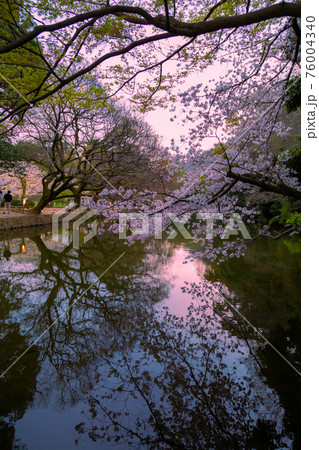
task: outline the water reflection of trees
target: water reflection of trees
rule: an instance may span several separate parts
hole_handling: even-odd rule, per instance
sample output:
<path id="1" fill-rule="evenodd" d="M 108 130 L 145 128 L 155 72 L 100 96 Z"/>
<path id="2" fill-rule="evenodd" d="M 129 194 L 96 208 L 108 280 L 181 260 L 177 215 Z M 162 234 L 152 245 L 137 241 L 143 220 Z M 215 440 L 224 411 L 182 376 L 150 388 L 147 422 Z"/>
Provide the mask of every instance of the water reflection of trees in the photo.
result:
<path id="1" fill-rule="evenodd" d="M 50 233 L 24 238 L 26 252 L 24 260 L 15 257 L 20 251 L 14 251 L 9 259 L 1 260 L 0 298 L 1 318 L 1 334 L 4 344 L 1 348 L 1 367 L 4 371 L 30 344 L 62 314 L 67 311 L 64 317 L 55 323 L 41 339 L 1 380 L 1 416 L 10 417 L 14 421 L 22 417 L 28 405 L 36 398 L 36 402 L 45 402 L 53 387 L 59 394 L 55 400 L 59 406 L 75 404 L 94 384 L 95 371 L 102 359 L 108 358 L 123 347 L 131 348 L 139 334 L 136 319 L 141 309 L 152 310 L 153 305 L 167 296 L 169 287 L 160 280 L 158 273 L 162 263 L 170 254 L 169 245 L 162 245 L 160 249 L 122 246 L 113 236 L 99 236 L 78 251 L 72 250 L 72 245 L 61 247 L 50 240 Z M 12 428 L 3 423 L 4 441 L 8 442 Z M 110 270 L 102 274 L 124 251 L 126 255 Z M 119 338 L 123 333 L 126 337 L 125 342 Z M 32 256 L 28 260 L 28 250 Z M 35 381 L 41 367 L 41 373 Z"/>
<path id="2" fill-rule="evenodd" d="M 39 348 L 35 345 L 31 351 L 22 359 L 16 365 L 16 370 L 8 372 L 4 378 L 0 378 L 0 448 L 4 450 L 9 450 L 13 448 L 15 431 L 14 426 L 14 422 L 22 418 L 28 406 L 33 400 L 37 384 L 37 378 L 40 368 L 38 364 Z M 14 322 L 5 323 L 0 321 L 0 356 L 1 366 L 4 368 L 8 367 L 14 360 L 14 354 L 18 354 L 28 346 L 28 340 L 21 332 L 19 324 Z M 9 289 L 10 281 L 6 280 L 6 283 L 1 283 L 1 289 L 0 314 L 5 320 L 9 310 L 8 303 L 12 300 L 8 294 L 13 291 Z"/>
<path id="3" fill-rule="evenodd" d="M 249 320 L 278 351 L 300 372 L 301 357 L 300 300 L 300 239 L 291 239 L 279 243 L 266 239 L 256 243 L 255 247 L 247 250 L 246 256 L 238 261 L 234 260 L 208 271 L 205 277 L 214 283 L 222 280 L 233 294 L 233 302 L 240 313 Z M 268 345 L 263 340 L 239 315 L 234 314 L 231 321 L 225 322 L 225 327 L 234 335 L 249 342 L 256 342 L 254 353 L 261 369 L 261 373 L 267 380 L 268 386 L 274 388 L 279 396 L 281 404 L 285 411 L 284 423 L 287 434 L 294 435 L 294 448 L 300 448 L 300 378 L 288 364 Z"/>
<path id="4" fill-rule="evenodd" d="M 296 368 L 300 369 L 300 332 L 298 282 L 299 273 L 298 264 L 288 269 L 282 262 L 290 258 L 281 247 L 282 255 L 260 248 L 239 263 L 236 267 L 225 267 L 205 274 L 214 284 L 196 283 L 186 286 L 185 290 L 192 295 L 193 304 L 185 321 L 167 313 L 163 320 L 153 316 L 148 321 L 149 325 L 135 354 L 123 355 L 116 365 L 109 364 L 113 388 L 111 392 L 101 379 L 96 393 L 90 397 L 90 413 L 78 427 L 79 433 L 88 433 L 91 438 L 119 442 L 123 447 L 196 449 L 201 448 L 254 448 L 259 449 L 300 448 L 300 378 L 246 322 L 229 308 L 215 288 L 224 288 L 223 293 L 250 322 L 255 324 L 262 333 Z M 280 286 L 275 281 L 284 274 L 286 283 Z M 269 304 L 275 303 L 273 318 L 269 313 Z M 232 288 L 237 287 L 237 292 L 231 292 L 220 280 Z M 138 411 L 133 418 L 132 411 Z"/>
<path id="5" fill-rule="evenodd" d="M 108 371 L 97 377 L 95 393 L 91 395 L 89 403 L 91 420 L 89 416 L 77 426 L 79 433 L 88 433 L 93 440 L 103 439 L 121 444 L 123 448 L 130 447 L 156 449 L 183 449 L 214 448 L 220 449 L 249 448 L 267 449 L 286 448 L 283 427 L 283 411 L 276 393 L 267 386 L 259 375 L 259 369 L 244 342 L 230 335 L 224 328 L 224 318 L 212 308 L 212 299 L 203 288 L 199 296 L 200 285 L 193 284 L 190 288 L 194 301 L 186 318 L 178 318 L 166 311 L 165 316 L 148 316 L 148 327 L 144 327 L 142 339 L 133 353 L 122 353 L 117 360 L 108 362 Z M 112 390 L 105 380 L 111 380 Z"/>
<path id="6" fill-rule="evenodd" d="M 193 304 L 186 319 L 177 318 L 166 311 L 164 315 L 154 311 L 154 303 L 167 297 L 169 288 L 158 275 L 159 269 L 172 256 L 173 247 L 157 241 L 152 249 L 142 246 L 124 247 L 113 237 L 99 236 L 76 252 L 70 247 L 54 246 L 49 235 L 29 237 L 28 243 L 34 247 L 37 260 L 21 266 L 12 259 L 2 267 L 3 275 L 0 281 L 2 317 L 2 336 L 6 336 L 4 366 L 8 367 L 13 356 L 22 353 L 28 345 L 28 338 L 37 337 L 66 310 L 64 318 L 55 324 L 41 340 L 3 379 L 3 415 L 20 418 L 35 396 L 37 402 L 46 402 L 54 385 L 58 406 L 75 404 L 80 398 L 89 397 L 89 412 L 77 429 L 81 433 L 87 433 L 93 440 L 102 439 L 140 448 L 257 448 L 298 448 L 298 403 L 291 393 L 298 390 L 298 381 L 285 362 L 280 361 L 249 327 L 227 309 L 206 286 L 190 285 L 185 289 L 193 296 Z M 221 280 L 236 291 L 236 306 L 252 323 L 256 324 L 273 344 L 294 363 L 298 361 L 297 331 L 291 329 L 297 309 L 294 305 L 289 316 L 282 321 L 286 308 L 284 300 L 277 306 L 279 319 L 272 322 L 270 313 L 261 321 L 260 317 L 268 307 L 266 295 L 267 283 L 257 271 L 256 284 L 252 269 L 257 262 L 247 256 L 243 270 L 225 267 L 205 275 L 214 282 Z M 11 394 L 28 379 L 29 389 L 12 403 Z M 109 272 L 103 273 L 124 250 L 125 255 Z M 250 297 L 258 287 L 263 294 Z M 246 269 L 246 278 L 241 277 Z M 100 275 L 100 280 L 91 286 Z"/>

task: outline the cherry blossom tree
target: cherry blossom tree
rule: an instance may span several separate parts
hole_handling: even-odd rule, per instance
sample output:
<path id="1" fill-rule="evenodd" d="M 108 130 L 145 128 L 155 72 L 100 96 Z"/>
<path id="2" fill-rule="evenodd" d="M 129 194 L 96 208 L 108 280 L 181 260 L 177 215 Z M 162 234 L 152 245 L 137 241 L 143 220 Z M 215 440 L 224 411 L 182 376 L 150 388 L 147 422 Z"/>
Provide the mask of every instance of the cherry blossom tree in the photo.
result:
<path id="1" fill-rule="evenodd" d="M 8 172 L 0 174 L 0 179 L 1 187 L 2 191 L 9 190 L 12 192 L 15 197 L 21 197 L 21 203 L 24 198 L 28 198 L 42 193 L 42 185 L 41 181 L 42 179 L 43 173 L 39 167 L 34 164 L 32 164 L 25 162 L 20 162 L 20 172 Z"/>
<path id="2" fill-rule="evenodd" d="M 133 90 L 134 82 L 140 84 L 140 89 L 135 91 L 134 100 L 144 105 L 151 96 L 153 108 L 155 100 L 154 93 L 159 90 L 166 90 L 194 70 L 209 67 L 230 43 L 239 42 L 244 51 L 252 47 L 256 53 L 262 48 L 261 60 L 268 60 L 268 53 L 292 32 L 300 36 L 300 32 L 296 17 L 300 17 L 300 3 L 263 0 L 216 1 L 209 3 L 203 0 L 185 4 L 183 0 L 174 0 L 170 6 L 167 1 L 148 1 L 138 2 L 130 0 L 118 5 L 98 1 L 86 3 L 55 0 L 51 2 L 27 0 L 20 4 L 12 1 L 1 3 L 3 28 L 0 38 L 0 51 L 8 68 L 21 66 L 24 74 L 24 84 L 12 69 L 8 74 L 12 86 L 22 90 L 23 96 L 3 108 L 2 121 L 17 114 L 23 115 L 26 110 L 64 87 L 77 78 L 87 74 L 100 67 L 102 76 L 113 89 L 112 94 L 125 87 Z M 294 45 L 294 38 L 289 38 L 288 54 Z M 167 67 L 167 63 L 174 61 L 173 74 Z M 144 80 L 142 74 L 150 74 Z M 26 83 L 29 75 L 30 86 Z"/>
<path id="3" fill-rule="evenodd" d="M 39 214 L 46 205 L 56 199 L 73 198 L 78 205 L 82 194 L 96 196 L 106 186 L 137 186 L 141 189 L 161 182 L 161 173 L 164 165 L 160 153 L 160 141 L 151 128 L 139 115 L 135 114 L 127 107 L 110 100 L 105 101 L 105 89 L 90 78 L 85 80 L 76 80 L 70 87 L 73 93 L 61 91 L 35 109 L 28 112 L 25 116 L 23 125 L 19 127 L 19 137 L 26 141 L 25 150 L 27 160 L 41 167 L 43 173 L 41 177 L 42 189 L 40 200 L 32 211 Z"/>
<path id="4" fill-rule="evenodd" d="M 300 2 L 223 0 L 209 4 L 203 0 L 187 3 L 177 0 L 172 3 L 147 1 L 137 3 L 133 0 L 121 5 L 77 2 L 27 2 L 29 19 L 38 24 L 24 32 L 18 31 L 14 37 L 3 36 L 0 52 L 10 59 L 20 50 L 32 52 L 31 44 L 37 39 L 40 47 L 38 53 L 45 62 L 48 70 L 36 89 L 25 89 L 20 100 L 2 110 L 1 122 L 11 121 L 13 125 L 27 115 L 29 109 L 89 73 L 107 87 L 108 97 L 130 94 L 130 98 L 143 112 L 161 106 L 171 109 L 172 121 L 179 120 L 186 124 L 186 136 L 181 138 L 182 148 L 176 139 L 166 151 L 167 167 L 166 177 L 160 188 L 144 189 L 124 185 L 115 187 L 105 186 L 98 201 L 90 200 L 89 205 L 104 216 L 111 229 L 117 233 L 121 231 L 118 221 L 119 211 L 142 211 L 148 215 L 151 225 L 148 233 L 143 231 L 138 237 L 143 239 L 156 233 L 159 220 L 172 235 L 171 222 L 177 218 L 183 223 L 200 213 L 199 220 L 192 222 L 192 235 L 195 242 L 203 245 L 203 250 L 198 254 L 214 259 L 241 255 L 246 247 L 256 238 L 265 235 L 275 237 L 296 232 L 300 189 L 298 174 L 291 167 L 292 147 L 274 152 L 271 145 L 273 138 L 289 132 L 282 119 L 283 106 L 300 81 Z M 287 227 L 274 234 L 265 221 L 254 236 L 243 240 L 241 235 L 230 237 L 240 230 L 240 220 L 248 224 L 261 214 L 259 197 L 261 192 L 268 195 L 270 199 L 291 204 L 293 214 L 285 219 Z M 190 74 L 203 73 L 203 83 L 178 92 L 177 88 Z M 214 219 L 216 223 L 207 236 L 206 222 Z M 207 152 L 201 145 L 208 140 L 215 151 Z M 5 18 L 16 29 L 8 13 Z M 136 236 L 130 235 L 127 242 L 134 242 Z M 137 218 L 131 229 L 140 222 Z M 210 80 L 205 82 L 208 72 Z"/>

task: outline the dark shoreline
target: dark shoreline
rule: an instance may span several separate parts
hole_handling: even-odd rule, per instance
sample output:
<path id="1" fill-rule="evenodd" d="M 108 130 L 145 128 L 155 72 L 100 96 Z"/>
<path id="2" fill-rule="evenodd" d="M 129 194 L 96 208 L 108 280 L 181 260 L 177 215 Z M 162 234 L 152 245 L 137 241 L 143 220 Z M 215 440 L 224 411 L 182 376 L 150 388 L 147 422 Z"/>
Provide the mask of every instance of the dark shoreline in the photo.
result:
<path id="1" fill-rule="evenodd" d="M 4 231 L 15 230 L 23 228 L 37 227 L 39 226 L 48 225 L 52 223 L 52 219 L 53 213 L 43 214 L 32 214 L 28 213 L 19 215 L 2 215 L 2 212 L 0 212 L 0 231 Z"/>

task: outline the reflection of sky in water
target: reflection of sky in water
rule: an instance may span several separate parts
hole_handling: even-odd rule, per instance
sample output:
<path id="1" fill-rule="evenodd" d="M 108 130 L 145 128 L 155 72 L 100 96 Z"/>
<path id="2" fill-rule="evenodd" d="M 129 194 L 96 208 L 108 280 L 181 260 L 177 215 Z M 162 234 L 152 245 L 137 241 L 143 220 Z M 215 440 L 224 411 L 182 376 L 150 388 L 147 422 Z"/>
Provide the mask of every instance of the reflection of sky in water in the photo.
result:
<path id="1" fill-rule="evenodd" d="M 79 436 L 73 427 L 84 419 L 80 412 L 87 409 L 86 397 L 93 391 L 95 395 L 102 394 L 106 386 L 110 391 L 118 381 L 109 376 L 109 369 L 103 356 L 103 346 L 115 347 L 108 356 L 113 364 L 117 364 L 125 354 L 134 362 L 142 360 L 139 368 L 147 370 L 155 377 L 161 375 L 162 367 L 150 354 L 143 363 L 144 352 L 142 343 L 135 337 L 137 324 L 124 323 L 124 331 L 132 341 L 118 352 L 116 347 L 120 339 L 118 331 L 108 323 L 103 323 L 103 315 L 99 316 L 96 309 L 87 308 L 80 301 L 71 317 L 74 334 L 65 344 L 68 354 L 68 364 L 74 360 L 75 368 L 62 381 L 56 373 L 51 361 L 45 359 L 41 366 L 41 370 L 37 377 L 37 392 L 34 398 L 33 406 L 29 406 L 21 420 L 16 423 L 16 438 L 31 449 L 42 449 L 44 444 L 46 449 L 74 448 L 74 440 Z M 160 283 L 166 286 L 167 292 L 160 302 L 154 304 L 148 300 L 148 296 L 142 289 L 138 296 L 144 307 L 150 320 L 165 321 L 165 311 L 178 318 L 186 321 L 190 305 L 199 306 L 199 302 L 188 293 L 182 291 L 186 281 L 198 283 L 203 280 L 200 275 L 204 275 L 206 267 L 202 261 L 184 264 L 185 257 L 190 253 L 182 246 L 173 249 L 172 254 L 160 260 L 152 248 L 143 260 L 150 263 L 151 274 L 141 270 L 131 276 L 130 282 L 123 296 L 129 300 L 127 309 L 134 313 L 136 294 L 141 283 L 151 289 Z M 212 356 L 222 367 L 223 372 L 236 384 L 241 384 L 245 390 L 253 382 L 253 388 L 249 395 L 253 398 L 258 394 L 258 403 L 256 411 L 246 411 L 255 422 L 258 418 L 272 418 L 276 412 L 277 432 L 281 431 L 284 411 L 275 392 L 259 374 L 259 368 L 250 350 L 257 352 L 259 344 L 251 339 L 247 342 L 230 333 L 223 325 L 221 318 L 212 312 L 209 323 L 205 325 L 213 330 L 216 341 L 223 351 Z M 4 318 L 6 322 L 18 322 L 22 334 L 32 334 L 31 321 L 39 309 L 44 306 L 50 293 L 54 289 L 56 281 L 46 277 L 37 271 L 41 258 L 41 252 L 31 240 L 24 239 L 24 251 L 20 252 L 21 244 L 18 238 L 10 244 L 11 257 L 8 261 L 1 258 L 0 263 L 0 278 L 14 278 L 14 282 L 22 284 L 23 290 L 19 294 L 22 301 L 20 308 L 12 310 L 9 317 Z M 120 408 L 125 404 L 131 412 L 129 421 L 133 422 L 133 417 L 147 418 L 148 412 L 139 399 L 128 399 L 120 392 L 115 399 L 109 400 L 109 407 L 116 409 Z M 76 360 L 79 356 L 74 343 L 86 337 L 87 341 L 85 349 L 91 362 L 87 369 L 90 373 L 87 381 L 80 375 L 78 380 L 74 377 L 77 371 Z M 54 300 L 57 304 L 52 313 L 52 321 L 68 308 L 70 301 L 65 296 L 70 290 L 70 286 L 59 292 Z M 72 260 L 69 264 L 69 269 L 75 283 L 79 283 L 84 276 L 86 283 L 93 283 L 98 276 L 88 270 L 83 275 L 76 272 L 79 267 L 77 262 Z M 99 294 L 103 297 L 111 296 L 108 305 L 112 309 L 127 307 L 122 300 L 113 295 L 101 284 Z M 109 448 L 112 444 L 92 443 L 86 436 L 81 438 L 77 449 Z M 200 340 L 190 334 L 186 323 L 181 333 L 197 346 Z M 57 326 L 56 341 L 63 337 L 58 334 L 63 331 L 69 317 L 67 316 Z M 64 401 L 61 400 L 61 389 L 65 389 L 64 382 L 69 383 L 70 392 L 66 392 Z M 52 250 L 59 251 L 60 247 L 54 245 L 53 241 L 46 240 L 46 246 Z M 190 358 L 195 370 L 201 371 L 200 360 Z M 93 305 L 96 291 L 92 290 L 86 295 Z M 44 330 L 44 326 L 35 328 L 35 337 Z M 219 282 L 223 288 L 223 292 L 233 297 L 226 286 Z M 161 394 L 154 386 L 154 399 L 159 398 Z M 39 344 L 45 346 L 49 340 L 46 335 Z M 169 324 L 163 322 L 163 327 L 169 334 Z M 126 278 L 125 274 L 121 273 L 118 280 Z M 0 250 L 8 244 L 0 243 Z M 93 330 L 100 332 L 99 336 L 94 335 Z M 165 252 L 169 245 L 164 243 Z M 285 438 L 288 448 L 290 441 Z M 81 294 L 81 284 L 77 295 Z M 140 313 L 137 305 L 136 314 Z M 123 443 L 121 449 L 127 448 Z"/>
<path id="2" fill-rule="evenodd" d="M 269 416 L 269 404 L 273 405 L 277 409 L 278 429 L 279 433 L 281 420 L 284 413 L 283 409 L 279 407 L 279 401 L 273 389 L 268 388 L 259 378 L 253 359 L 250 354 L 250 350 L 244 341 L 240 341 L 223 330 L 219 317 L 213 316 L 212 321 L 210 325 L 216 330 L 220 330 L 219 338 L 221 348 L 231 347 L 232 350 L 223 355 L 224 372 L 230 374 L 235 381 L 242 382 L 247 387 L 251 379 L 255 379 L 255 388 L 264 398 L 264 402 L 260 403 L 258 415 L 252 412 L 251 417 L 257 418 L 261 416 L 265 417 Z M 191 295 L 182 291 L 186 281 L 191 282 L 201 282 L 205 271 L 205 264 L 201 261 L 197 261 L 185 264 L 185 259 L 189 254 L 186 248 L 180 247 L 174 254 L 172 258 L 164 269 L 163 277 L 168 277 L 171 282 L 171 287 L 169 297 L 155 307 L 160 315 L 163 307 L 167 307 L 170 313 L 177 316 L 185 319 L 188 313 L 188 309 L 192 302 L 198 303 L 196 299 L 192 299 Z M 218 286 L 223 288 L 222 291 L 224 295 L 231 296 L 226 286 L 219 282 Z M 215 301 L 220 302 L 220 296 L 216 296 Z"/>

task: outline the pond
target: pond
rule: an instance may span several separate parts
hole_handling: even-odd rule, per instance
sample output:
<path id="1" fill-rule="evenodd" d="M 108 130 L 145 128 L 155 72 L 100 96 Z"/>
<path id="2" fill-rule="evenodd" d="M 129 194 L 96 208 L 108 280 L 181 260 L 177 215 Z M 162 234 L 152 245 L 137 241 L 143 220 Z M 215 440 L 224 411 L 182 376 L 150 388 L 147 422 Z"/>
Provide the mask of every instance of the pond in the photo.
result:
<path id="1" fill-rule="evenodd" d="M 230 449 L 234 448 L 257 449 L 300 448 L 300 255 L 300 241 L 296 238 L 274 241 L 265 239 L 254 242 L 243 257 L 215 266 L 204 260 L 185 264 L 185 257 L 194 250 L 185 244 L 156 241 L 126 246 L 113 235 L 99 235 L 77 250 L 52 239 L 50 228 L 17 230 L 0 235 L 0 276 L 1 374 L 36 340 L 35 344 L 0 378 L 0 449 L 127 449 L 131 448 L 152 449 Z"/>

